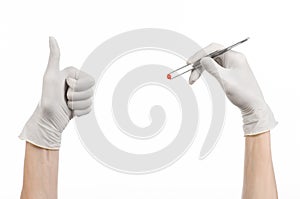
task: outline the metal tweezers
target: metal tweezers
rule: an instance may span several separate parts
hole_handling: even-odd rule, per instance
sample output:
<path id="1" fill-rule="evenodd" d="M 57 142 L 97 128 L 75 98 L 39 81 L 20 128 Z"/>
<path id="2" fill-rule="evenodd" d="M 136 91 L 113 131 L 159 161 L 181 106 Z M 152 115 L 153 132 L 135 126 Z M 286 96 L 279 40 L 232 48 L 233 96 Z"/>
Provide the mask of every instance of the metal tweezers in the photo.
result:
<path id="1" fill-rule="evenodd" d="M 198 68 L 201 67 L 200 62 L 200 61 L 203 57 L 202 57 L 195 62 L 194 61 L 193 66 L 197 66 L 185 71 L 173 77 L 172 76 L 171 74 L 184 68 L 192 64 L 192 63 L 189 63 L 171 72 L 167 74 L 167 78 L 170 79 L 170 80 L 180 76 L 188 72 Z M 226 48 L 219 50 L 217 50 L 205 56 L 204 57 L 209 57 L 214 58 L 221 55 L 230 50 L 238 45 L 243 43 L 247 41 L 249 38 L 249 37 L 245 39 L 230 46 Z"/>

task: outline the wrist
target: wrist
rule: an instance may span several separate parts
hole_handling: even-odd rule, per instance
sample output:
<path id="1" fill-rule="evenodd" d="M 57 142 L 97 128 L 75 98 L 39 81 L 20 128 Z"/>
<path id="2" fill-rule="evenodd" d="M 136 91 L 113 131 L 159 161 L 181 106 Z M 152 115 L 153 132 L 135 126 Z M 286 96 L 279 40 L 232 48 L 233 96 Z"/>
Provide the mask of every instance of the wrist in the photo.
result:
<path id="1" fill-rule="evenodd" d="M 243 122 L 243 127 L 245 135 L 255 135 L 263 133 L 268 131 L 275 127 L 277 125 L 277 121 L 276 121 L 274 116 L 273 113 L 268 105 L 265 102 L 247 111 L 243 110 L 242 112 Z"/>
<path id="2" fill-rule="evenodd" d="M 19 137 L 20 139 L 25 140 L 30 143 L 34 145 L 42 148 L 56 150 L 60 148 L 61 140 L 61 131 L 60 131 L 49 121 L 43 117 L 43 112 L 41 109 L 40 105 L 38 105 L 34 112 L 23 128 L 22 132 Z"/>

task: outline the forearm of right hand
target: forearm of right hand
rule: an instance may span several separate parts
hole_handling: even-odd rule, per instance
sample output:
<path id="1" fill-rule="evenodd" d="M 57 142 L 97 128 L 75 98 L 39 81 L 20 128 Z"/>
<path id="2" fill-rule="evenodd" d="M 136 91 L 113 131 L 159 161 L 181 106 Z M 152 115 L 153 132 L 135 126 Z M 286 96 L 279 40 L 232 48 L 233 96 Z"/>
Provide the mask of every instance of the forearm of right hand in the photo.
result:
<path id="1" fill-rule="evenodd" d="M 243 199 L 278 199 L 275 177 L 274 173 L 271 153 L 270 136 L 270 131 L 258 135 L 250 136 L 246 136 L 245 145 L 244 183 L 243 188 Z"/>

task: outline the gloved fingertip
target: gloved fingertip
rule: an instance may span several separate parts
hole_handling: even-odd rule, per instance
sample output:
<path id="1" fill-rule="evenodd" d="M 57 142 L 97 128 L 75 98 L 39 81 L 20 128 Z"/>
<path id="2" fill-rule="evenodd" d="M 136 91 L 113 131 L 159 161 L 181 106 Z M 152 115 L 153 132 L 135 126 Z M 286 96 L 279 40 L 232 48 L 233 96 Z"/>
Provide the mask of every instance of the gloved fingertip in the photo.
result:
<path id="1" fill-rule="evenodd" d="M 66 81 L 67 81 L 68 86 L 72 88 L 75 88 L 76 83 L 76 79 L 74 79 L 70 77 L 68 77 Z"/>
<path id="2" fill-rule="evenodd" d="M 72 101 L 68 100 L 67 103 L 67 104 L 69 108 L 69 109 L 73 110 L 73 105 Z"/>
<path id="3" fill-rule="evenodd" d="M 195 81 L 189 80 L 189 84 L 192 85 L 193 85 Z"/>
<path id="4" fill-rule="evenodd" d="M 194 84 L 195 80 L 194 80 L 191 78 L 192 74 L 189 79 L 189 83 L 190 85 Z"/>
<path id="5" fill-rule="evenodd" d="M 194 84 L 196 80 L 200 77 L 200 73 L 199 72 L 196 68 L 195 70 L 193 70 L 189 78 L 189 83 L 190 85 Z"/>
<path id="6" fill-rule="evenodd" d="M 74 90 L 72 88 L 68 88 L 67 93 L 66 95 L 68 100 L 73 100 L 73 94 L 72 90 Z"/>

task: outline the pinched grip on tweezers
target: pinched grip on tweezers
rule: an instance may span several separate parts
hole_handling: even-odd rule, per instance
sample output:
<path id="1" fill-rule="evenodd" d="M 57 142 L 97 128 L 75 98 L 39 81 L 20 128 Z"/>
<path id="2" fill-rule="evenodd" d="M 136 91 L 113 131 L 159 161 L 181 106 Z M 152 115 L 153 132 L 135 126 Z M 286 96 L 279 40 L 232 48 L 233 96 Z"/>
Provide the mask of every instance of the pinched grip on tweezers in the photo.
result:
<path id="1" fill-rule="evenodd" d="M 175 72 L 180 70 L 192 64 L 193 63 L 189 63 L 173 71 L 168 74 L 167 73 L 167 78 L 170 79 L 170 80 L 180 76 L 188 72 L 198 68 L 200 67 L 200 62 L 200 60 L 203 58 L 199 58 L 193 65 L 194 65 L 198 67 L 194 67 L 179 74 L 173 77 L 172 76 L 171 74 L 175 73 Z M 243 43 L 247 41 L 249 38 L 249 37 L 245 39 L 230 46 L 226 48 L 219 50 L 213 52 L 203 57 L 209 57 L 214 58 L 221 55 L 230 50 L 238 45 Z"/>

